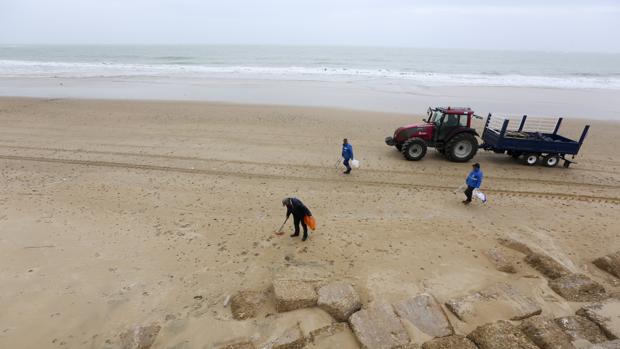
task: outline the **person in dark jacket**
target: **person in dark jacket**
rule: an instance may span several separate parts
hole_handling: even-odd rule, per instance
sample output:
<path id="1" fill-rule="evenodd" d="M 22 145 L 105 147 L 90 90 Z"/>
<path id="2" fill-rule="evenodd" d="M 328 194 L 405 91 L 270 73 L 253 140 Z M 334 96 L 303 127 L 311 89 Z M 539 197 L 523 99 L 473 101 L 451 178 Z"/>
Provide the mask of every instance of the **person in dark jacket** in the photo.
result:
<path id="1" fill-rule="evenodd" d="M 299 236 L 300 232 L 299 224 L 303 227 L 303 234 L 302 241 L 306 241 L 308 237 L 308 228 L 304 220 L 304 216 L 312 216 L 312 214 L 308 208 L 297 198 L 286 198 L 282 200 L 283 207 L 285 205 L 287 209 L 286 216 L 287 220 L 292 213 L 294 220 L 294 228 L 295 230 L 291 237 Z"/>
<path id="2" fill-rule="evenodd" d="M 467 189 L 465 190 L 466 200 L 463 201 L 464 204 L 468 204 L 471 203 L 472 199 L 473 190 L 479 188 L 480 188 L 483 178 L 483 174 L 480 168 L 480 163 L 476 163 L 472 165 L 473 169 L 469 174 L 466 179 Z"/>
<path id="3" fill-rule="evenodd" d="M 353 151 L 351 144 L 348 143 L 348 139 L 345 138 L 343 141 L 342 154 L 342 156 L 344 159 L 343 163 L 347 170 L 342 173 L 346 174 L 350 174 L 351 170 L 351 168 L 349 164 L 349 161 L 354 158 Z"/>

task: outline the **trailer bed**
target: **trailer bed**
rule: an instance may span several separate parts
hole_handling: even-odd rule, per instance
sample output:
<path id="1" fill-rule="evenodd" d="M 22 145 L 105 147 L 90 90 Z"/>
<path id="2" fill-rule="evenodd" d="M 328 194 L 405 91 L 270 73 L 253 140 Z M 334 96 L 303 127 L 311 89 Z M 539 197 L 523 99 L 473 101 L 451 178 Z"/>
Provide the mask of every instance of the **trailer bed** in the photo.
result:
<path id="1" fill-rule="evenodd" d="M 534 126 L 527 124 L 527 116 L 523 116 L 519 122 L 519 127 L 515 126 L 514 119 L 512 120 L 505 118 L 494 118 L 489 114 L 482 136 L 483 143 L 480 148 L 498 153 L 506 153 L 514 157 L 527 156 L 532 156 L 541 157 L 545 158 L 554 157 L 564 159 L 566 168 L 572 162 L 566 159 L 567 155 L 577 155 L 589 129 L 589 125 L 585 126 L 579 141 L 572 140 L 557 133 L 562 122 L 562 118 L 555 120 L 551 124 L 548 120 L 546 123 L 539 120 L 533 122 Z M 511 120 L 514 123 L 510 129 Z"/>

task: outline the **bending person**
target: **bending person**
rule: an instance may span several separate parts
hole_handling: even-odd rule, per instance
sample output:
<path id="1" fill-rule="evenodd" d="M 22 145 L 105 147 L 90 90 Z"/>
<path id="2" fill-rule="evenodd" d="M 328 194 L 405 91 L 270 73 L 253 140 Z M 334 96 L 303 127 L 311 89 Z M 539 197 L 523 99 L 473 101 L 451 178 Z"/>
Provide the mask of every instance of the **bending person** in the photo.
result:
<path id="1" fill-rule="evenodd" d="M 311 217 L 313 215 L 310 211 L 299 199 L 295 198 L 286 198 L 282 200 L 282 205 L 286 206 L 287 210 L 286 215 L 287 219 L 292 213 L 294 220 L 294 234 L 291 235 L 291 237 L 299 236 L 300 232 L 300 223 L 303 228 L 303 234 L 302 241 L 306 241 L 308 237 L 308 228 L 306 222 L 304 221 L 304 217 L 307 216 Z"/>

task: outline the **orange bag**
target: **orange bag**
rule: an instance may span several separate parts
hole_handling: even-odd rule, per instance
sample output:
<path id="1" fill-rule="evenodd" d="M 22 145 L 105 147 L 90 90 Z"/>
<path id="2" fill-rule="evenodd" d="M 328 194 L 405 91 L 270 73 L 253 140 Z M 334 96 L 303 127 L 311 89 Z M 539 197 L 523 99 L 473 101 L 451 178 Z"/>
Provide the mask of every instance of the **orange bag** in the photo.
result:
<path id="1" fill-rule="evenodd" d="M 316 230 L 316 221 L 314 217 L 312 216 L 304 216 L 304 222 L 312 231 Z"/>

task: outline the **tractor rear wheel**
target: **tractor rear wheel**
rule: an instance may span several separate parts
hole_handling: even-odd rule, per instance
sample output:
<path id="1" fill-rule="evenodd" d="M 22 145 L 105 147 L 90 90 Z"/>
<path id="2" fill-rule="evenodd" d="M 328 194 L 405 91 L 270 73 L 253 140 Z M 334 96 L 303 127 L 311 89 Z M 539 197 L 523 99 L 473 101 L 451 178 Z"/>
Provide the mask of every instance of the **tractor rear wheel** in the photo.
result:
<path id="1" fill-rule="evenodd" d="M 478 148 L 478 143 L 474 135 L 467 133 L 461 133 L 451 138 L 447 143 L 445 147 L 445 154 L 447 158 L 451 161 L 456 162 L 466 162 L 473 158 L 477 152 Z"/>
<path id="2" fill-rule="evenodd" d="M 404 142 L 402 146 L 402 153 L 407 160 L 413 161 L 417 161 L 423 158 L 427 151 L 427 147 L 426 143 L 423 139 L 419 138 L 413 138 Z"/>
<path id="3" fill-rule="evenodd" d="M 533 153 L 528 153 L 523 155 L 523 163 L 528 166 L 533 166 L 537 164 L 539 160 L 539 154 Z"/>

